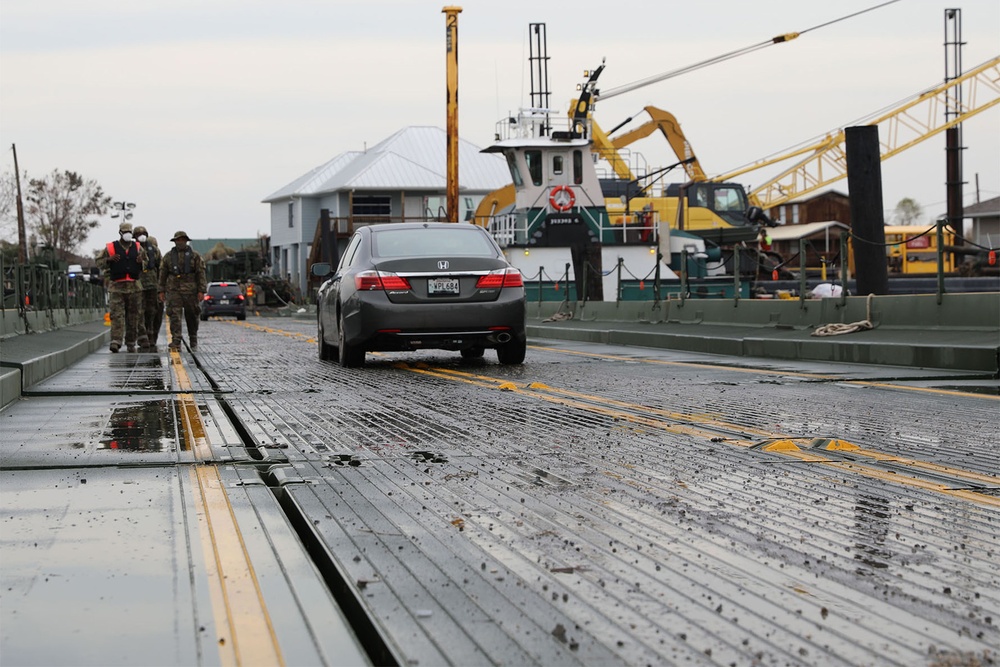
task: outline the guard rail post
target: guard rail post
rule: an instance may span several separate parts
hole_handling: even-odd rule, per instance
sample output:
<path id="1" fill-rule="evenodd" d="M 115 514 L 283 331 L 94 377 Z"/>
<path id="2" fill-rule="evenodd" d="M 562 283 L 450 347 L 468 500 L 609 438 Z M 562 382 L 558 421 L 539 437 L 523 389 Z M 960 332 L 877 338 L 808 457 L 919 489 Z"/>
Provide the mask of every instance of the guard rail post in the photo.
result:
<path id="1" fill-rule="evenodd" d="M 850 233 L 841 231 L 840 254 L 840 265 L 841 288 L 841 307 L 846 307 L 848 292 L 847 288 L 848 280 L 848 245 L 850 237 Z"/>
<path id="2" fill-rule="evenodd" d="M 617 265 L 616 269 L 617 273 L 616 298 L 616 303 L 620 303 L 622 299 L 622 278 L 623 258 L 619 256 L 617 259 Z"/>
<path id="3" fill-rule="evenodd" d="M 943 302 L 944 284 L 944 254 L 943 231 L 943 219 L 938 219 L 936 226 L 936 240 L 937 246 L 936 250 L 937 260 L 937 304 L 939 305 Z"/>
<path id="4" fill-rule="evenodd" d="M 538 280 L 538 303 L 540 307 L 543 300 L 543 285 L 544 267 L 540 265 L 539 269 Z"/>
<path id="5" fill-rule="evenodd" d="M 565 296 L 563 301 L 568 305 L 570 297 L 570 288 L 568 279 L 569 271 L 571 264 L 566 262 L 564 271 L 563 282 Z"/>
<path id="6" fill-rule="evenodd" d="M 683 306 L 686 299 L 687 290 L 688 268 L 688 249 L 682 249 L 681 254 L 680 292 L 680 306 Z"/>
<path id="7" fill-rule="evenodd" d="M 805 306 L 805 296 L 807 287 L 806 264 L 806 254 L 805 249 L 806 243 L 805 239 L 799 239 L 799 281 L 800 305 L 803 309 Z"/>
<path id="8" fill-rule="evenodd" d="M 740 298 L 741 278 L 741 255 L 738 248 L 734 251 L 733 260 L 733 269 L 734 307 L 738 307 Z"/>
<path id="9" fill-rule="evenodd" d="M 660 265 L 662 258 L 662 253 L 658 251 L 656 255 L 656 261 L 654 277 L 654 305 L 658 305 L 661 299 L 661 295 L 660 291 L 661 287 L 661 274 Z"/>

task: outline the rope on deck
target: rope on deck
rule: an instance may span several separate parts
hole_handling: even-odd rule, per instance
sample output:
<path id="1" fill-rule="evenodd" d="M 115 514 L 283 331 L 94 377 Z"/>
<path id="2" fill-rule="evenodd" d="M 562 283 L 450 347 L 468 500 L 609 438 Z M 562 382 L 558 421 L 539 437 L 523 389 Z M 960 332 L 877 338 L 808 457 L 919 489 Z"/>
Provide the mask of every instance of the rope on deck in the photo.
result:
<path id="1" fill-rule="evenodd" d="M 871 318 L 871 307 L 874 294 L 869 294 L 866 301 L 866 319 L 852 323 L 830 323 L 817 328 L 811 335 L 814 336 L 830 336 L 846 334 L 866 330 L 870 330 L 874 328 Z"/>

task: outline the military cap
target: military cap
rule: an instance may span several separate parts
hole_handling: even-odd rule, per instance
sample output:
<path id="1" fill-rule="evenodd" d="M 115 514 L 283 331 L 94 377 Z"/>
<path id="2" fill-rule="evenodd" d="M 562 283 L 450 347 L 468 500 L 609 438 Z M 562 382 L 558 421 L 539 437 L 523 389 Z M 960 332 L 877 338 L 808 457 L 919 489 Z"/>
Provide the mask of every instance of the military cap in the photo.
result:
<path id="1" fill-rule="evenodd" d="M 132 232 L 133 230 L 132 224 L 127 222 L 122 222 L 119 226 L 119 233 Z"/>
<path id="2" fill-rule="evenodd" d="M 136 236 L 144 234 L 149 234 L 144 226 L 137 226 L 134 228 L 134 232 Z"/>
<path id="3" fill-rule="evenodd" d="M 190 239 L 187 234 L 183 231 L 177 231 L 173 236 L 170 241 L 177 241 L 177 240 L 182 238 L 190 240 Z"/>

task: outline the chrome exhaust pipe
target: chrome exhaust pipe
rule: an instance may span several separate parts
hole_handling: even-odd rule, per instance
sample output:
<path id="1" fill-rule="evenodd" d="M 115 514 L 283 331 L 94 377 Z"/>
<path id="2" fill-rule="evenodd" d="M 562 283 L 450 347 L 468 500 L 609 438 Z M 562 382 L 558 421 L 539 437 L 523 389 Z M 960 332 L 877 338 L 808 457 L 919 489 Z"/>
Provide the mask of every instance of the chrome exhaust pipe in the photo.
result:
<path id="1" fill-rule="evenodd" d="M 496 337 L 497 342 L 503 344 L 509 342 L 512 338 L 511 334 L 506 332 L 498 333 Z"/>

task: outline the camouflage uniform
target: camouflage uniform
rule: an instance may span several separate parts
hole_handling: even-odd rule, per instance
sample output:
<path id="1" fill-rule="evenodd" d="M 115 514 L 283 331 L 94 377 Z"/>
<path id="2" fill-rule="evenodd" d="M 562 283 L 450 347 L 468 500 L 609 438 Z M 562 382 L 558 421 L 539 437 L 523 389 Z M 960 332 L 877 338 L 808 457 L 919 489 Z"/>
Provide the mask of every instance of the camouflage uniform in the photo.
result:
<path id="1" fill-rule="evenodd" d="M 188 244 L 189 237 L 180 230 L 171 238 L 176 245 L 162 257 L 158 281 L 160 298 L 166 303 L 166 313 L 168 321 L 170 340 L 169 346 L 171 350 L 179 350 L 181 345 L 182 315 L 187 327 L 190 349 L 196 349 L 200 314 L 200 303 L 207 286 L 205 266 L 201 256 L 192 250 Z M 184 243 L 176 243 L 180 239 Z"/>
<path id="2" fill-rule="evenodd" d="M 163 305 L 158 298 L 158 283 L 161 255 L 155 238 L 148 237 L 146 228 L 138 225 L 135 229 L 135 235 L 147 254 L 147 261 L 141 277 L 142 289 L 142 321 L 140 325 L 144 327 L 147 337 L 146 351 L 155 351 L 156 344 L 163 317 Z"/>
<path id="3" fill-rule="evenodd" d="M 144 327 L 140 328 L 142 287 L 139 278 L 145 266 L 146 256 L 145 250 L 137 243 L 131 240 L 132 228 L 131 223 L 122 223 L 119 228 L 120 240 L 109 243 L 102 251 L 97 260 L 102 271 L 109 295 L 109 313 L 111 321 L 111 336 L 110 351 L 118 352 L 124 339 L 128 352 L 136 352 L 136 344 L 147 347 L 147 337 Z"/>

